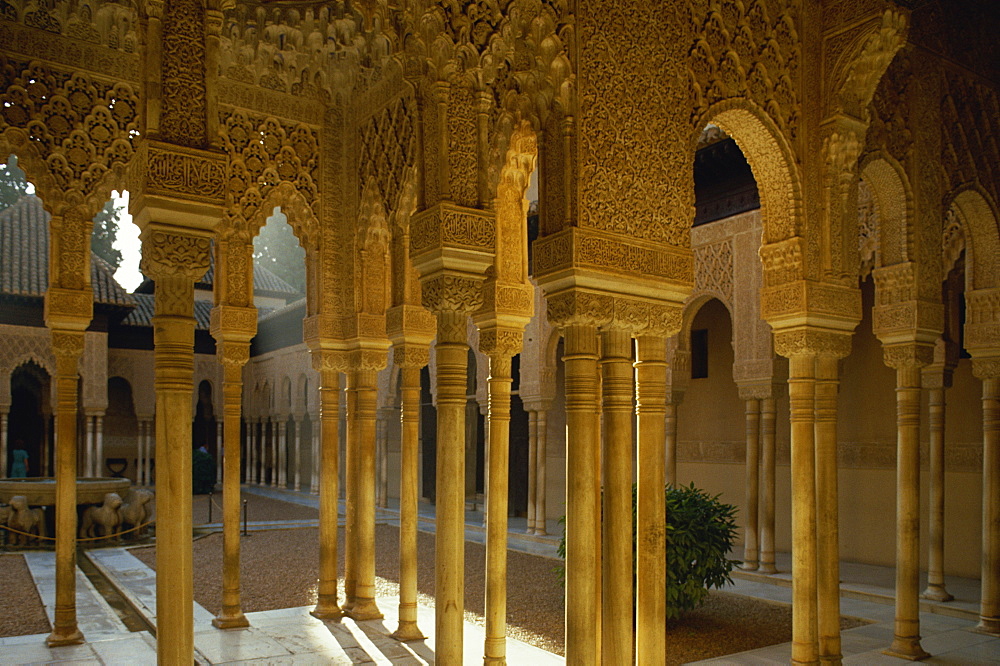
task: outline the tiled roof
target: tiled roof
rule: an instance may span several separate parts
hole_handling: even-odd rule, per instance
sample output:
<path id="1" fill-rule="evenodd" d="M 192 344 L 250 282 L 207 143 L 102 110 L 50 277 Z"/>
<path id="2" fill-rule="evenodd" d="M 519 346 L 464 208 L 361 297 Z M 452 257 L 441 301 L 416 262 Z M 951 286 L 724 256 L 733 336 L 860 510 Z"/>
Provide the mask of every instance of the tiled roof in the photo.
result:
<path id="1" fill-rule="evenodd" d="M 155 295 L 137 293 L 132 295 L 137 305 L 122 321 L 121 325 L 125 326 L 152 327 L 152 318 L 155 312 Z M 210 312 L 213 306 L 210 301 L 194 300 L 194 314 L 197 330 L 210 330 Z"/>
<path id="2" fill-rule="evenodd" d="M 254 290 L 256 295 L 286 297 L 284 298 L 301 295 L 296 289 L 284 280 L 269 270 L 254 262 Z M 214 254 L 210 259 L 209 268 L 204 277 L 198 281 L 198 285 L 211 287 L 214 279 Z"/>
<path id="3" fill-rule="evenodd" d="M 49 234 L 49 213 L 44 210 L 41 200 L 33 195 L 24 195 L 14 204 L 0 212 L 0 294 L 37 298 L 43 298 L 48 285 Z M 95 303 L 125 307 L 130 307 L 135 304 L 134 299 L 114 280 L 113 271 L 107 263 L 92 253 L 91 274 Z"/>

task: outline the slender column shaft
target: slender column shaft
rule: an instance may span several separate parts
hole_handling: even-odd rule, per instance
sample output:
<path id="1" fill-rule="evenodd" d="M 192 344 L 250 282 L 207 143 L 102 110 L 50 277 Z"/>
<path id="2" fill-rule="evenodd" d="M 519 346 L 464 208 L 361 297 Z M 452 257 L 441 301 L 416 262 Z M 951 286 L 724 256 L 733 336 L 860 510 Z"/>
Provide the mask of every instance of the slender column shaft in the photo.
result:
<path id="1" fill-rule="evenodd" d="M 672 402 L 667 402 L 665 412 L 665 476 L 666 484 L 672 486 L 677 486 L 676 446 L 677 442 L 677 428 L 676 403 Z"/>
<path id="2" fill-rule="evenodd" d="M 895 632 L 893 643 L 887 652 L 910 659 L 920 659 L 928 656 L 920 645 L 919 622 L 919 474 L 920 397 L 921 375 L 917 364 L 901 364 L 897 369 L 897 500 L 896 507 L 897 517 Z"/>
<path id="3" fill-rule="evenodd" d="M 835 356 L 821 355 L 816 360 L 815 406 L 817 528 L 818 651 L 821 663 L 841 663 L 839 572 L 839 542 L 837 424 L 838 360 Z"/>
<path id="4" fill-rule="evenodd" d="M 536 493 L 535 506 L 536 517 L 535 522 L 535 535 L 547 535 L 546 514 L 546 490 L 547 486 L 546 465 L 547 443 L 547 419 L 545 410 L 538 410 L 537 415 L 537 432 L 536 461 L 535 468 L 536 472 L 535 489 Z"/>
<path id="5" fill-rule="evenodd" d="M 535 505 L 536 489 L 536 484 L 537 430 L 537 411 L 533 410 L 528 412 L 529 421 L 528 426 L 528 442 L 529 446 L 528 457 L 528 494 L 527 525 L 526 534 L 534 534 L 536 529 L 536 509 Z"/>
<path id="6" fill-rule="evenodd" d="M 320 375 L 318 423 L 313 424 L 314 433 L 318 430 L 320 441 L 319 527 L 320 546 L 318 600 L 316 608 L 310 613 L 321 620 L 339 619 L 342 615 L 338 600 L 337 555 L 338 528 L 339 442 L 338 428 L 339 422 L 339 373 L 332 369 L 321 369 Z"/>
<path id="7" fill-rule="evenodd" d="M 159 463 L 157 489 L 157 639 L 158 662 L 174 664 L 187 663 L 193 661 L 193 574 L 192 517 L 191 394 L 193 386 L 194 317 L 175 314 L 159 315 L 154 316 L 154 349 L 156 404 L 156 457 Z M 157 279 L 157 310 L 161 298 L 183 298 L 185 302 L 193 302 L 193 282 L 185 278 L 168 280 L 184 284 L 160 285 L 165 280 Z M 175 293 L 167 295 L 160 293 L 166 287 Z"/>
<path id="8" fill-rule="evenodd" d="M 419 412 L 420 408 L 420 368 L 403 366 L 401 370 L 401 440 L 400 463 L 400 542 L 399 549 L 400 582 L 399 625 L 393 636 L 400 640 L 418 640 L 424 637 L 417 625 L 417 562 L 418 488 Z"/>
<path id="9" fill-rule="evenodd" d="M 303 425 L 303 421 L 301 417 L 295 417 L 293 422 L 294 434 L 294 473 L 293 486 L 295 491 L 301 491 L 302 464 L 301 437 Z"/>
<path id="10" fill-rule="evenodd" d="M 320 428 L 318 416 L 310 418 L 310 424 L 312 448 L 311 449 L 312 457 L 311 461 L 312 463 L 310 489 L 310 494 L 317 495 L 319 491 L 320 463 Z"/>
<path id="11" fill-rule="evenodd" d="M 436 502 L 437 508 L 435 586 L 436 662 L 445 666 L 461 664 L 463 659 L 464 559 L 465 445 L 465 416 L 467 359 L 466 326 L 467 314 L 445 311 L 438 314 L 438 335 L 436 347 L 438 401 L 437 406 Z"/>
<path id="12" fill-rule="evenodd" d="M 594 666 L 600 663 L 601 627 L 596 609 L 600 603 L 601 578 L 600 559 L 600 457 L 598 419 L 597 340 L 595 327 L 587 325 L 570 325 L 565 328 L 564 357 L 567 431 L 566 450 L 567 483 L 566 520 L 566 663 Z"/>
<path id="13" fill-rule="evenodd" d="M 145 425 L 144 419 L 137 419 L 137 433 L 135 450 L 136 452 L 136 458 L 135 481 L 137 486 L 145 485 L 145 481 L 143 473 L 143 462 L 145 455 L 144 447 Z"/>
<path id="14" fill-rule="evenodd" d="M 358 475 L 358 434 L 356 376 L 354 372 L 346 372 L 347 379 L 345 388 L 346 416 L 345 479 L 344 477 L 346 514 L 345 535 L 345 602 L 341 608 L 348 614 L 353 607 L 356 597 L 357 565 L 357 511 Z"/>
<path id="15" fill-rule="evenodd" d="M 257 473 L 258 456 L 257 445 L 258 441 L 257 432 L 257 422 L 253 419 L 248 420 L 248 443 L 249 461 L 247 473 L 247 483 L 256 483 L 258 478 Z"/>
<path id="16" fill-rule="evenodd" d="M 633 469 L 632 459 L 633 425 L 632 419 L 634 378 L 631 357 L 631 335 L 625 330 L 608 330 L 601 333 L 602 348 L 603 430 L 604 471 L 603 520 L 604 532 L 602 558 L 602 657 L 605 664 L 627 664 L 633 661 L 633 628 L 634 608 L 632 570 L 633 531 L 631 506 Z"/>
<path id="17" fill-rule="evenodd" d="M 983 431 L 984 435 L 983 484 L 983 547 L 980 622 L 976 629 L 993 634 L 1000 634 L 1000 377 L 984 377 L 983 382 Z"/>
<path id="18" fill-rule="evenodd" d="M 287 485 L 287 418 L 283 415 L 277 423 L 278 429 L 278 462 L 277 466 L 278 472 L 278 486 L 284 489 Z"/>
<path id="19" fill-rule="evenodd" d="M 275 488 L 280 484 L 281 478 L 281 459 L 283 428 L 283 423 L 281 419 L 273 416 L 270 420 L 271 428 L 271 470 L 270 485 Z"/>
<path id="20" fill-rule="evenodd" d="M 745 464 L 746 484 L 745 488 L 746 520 L 743 570 L 756 570 L 759 565 L 759 551 L 758 536 L 759 532 L 758 511 L 759 483 L 759 444 L 760 422 L 760 399 L 746 399 L 745 404 L 746 451 Z"/>
<path id="21" fill-rule="evenodd" d="M 376 475 L 377 371 L 372 369 L 355 370 L 356 411 L 354 420 L 357 429 L 356 466 L 358 476 L 356 484 L 355 559 L 355 601 L 349 615 L 357 621 L 383 618 L 375 599 L 375 545 Z"/>
<path id="22" fill-rule="evenodd" d="M 814 402 L 815 380 L 814 355 L 799 354 L 790 357 L 788 382 L 790 399 L 792 497 L 792 540 L 795 545 L 792 554 L 793 620 L 792 663 L 818 664 L 816 542 L 816 490 L 814 446 Z"/>
<path id="23" fill-rule="evenodd" d="M 50 413 L 43 413 L 42 424 L 42 433 L 40 470 L 42 476 L 51 476 L 50 457 L 50 435 L 52 424 Z"/>
<path id="24" fill-rule="evenodd" d="M 944 519 L 945 497 L 944 440 L 945 424 L 945 389 L 943 379 L 941 387 L 929 390 L 929 516 L 928 585 L 921 597 L 939 601 L 951 601 L 954 597 L 945 589 L 944 570 Z"/>
<path id="25" fill-rule="evenodd" d="M 8 462 L 8 412 L 6 408 L 0 411 L 0 478 L 7 478 L 8 474 L 7 464 Z M 9 378 L 5 377 L 2 381 L 9 381 Z"/>
<path id="26" fill-rule="evenodd" d="M 85 417 L 85 445 L 84 468 L 84 477 L 95 477 L 94 468 L 94 416 L 88 413 Z"/>
<path id="27" fill-rule="evenodd" d="M 152 485 L 151 468 L 151 434 L 153 431 L 154 425 L 152 420 L 147 420 L 144 422 L 143 443 L 143 479 L 145 485 Z"/>
<path id="28" fill-rule="evenodd" d="M 663 449 L 665 442 L 666 380 L 666 355 L 665 340 L 660 337 L 639 337 L 636 342 L 636 408 L 638 432 L 637 469 L 637 494 L 636 617 L 636 664 L 660 664 L 666 656 L 666 512 L 664 489 L 665 477 L 665 458 Z"/>
<path id="29" fill-rule="evenodd" d="M 224 457 L 225 447 L 223 425 L 224 418 L 217 420 L 216 436 L 217 468 L 217 483 L 224 483 Z"/>
<path id="30" fill-rule="evenodd" d="M 58 333 L 53 330 L 53 349 L 57 359 L 55 424 L 56 432 L 55 468 L 56 484 L 56 521 L 55 525 L 56 575 L 55 605 L 53 630 L 45 642 L 51 646 L 75 644 L 83 642 L 84 638 L 77 625 L 76 600 L 76 588 L 77 474 L 77 362 L 83 350 L 83 334 L 74 332 Z"/>
<path id="31" fill-rule="evenodd" d="M 489 436 L 487 458 L 487 491 L 486 521 L 487 539 L 486 562 L 486 630 L 484 664 L 506 664 L 507 551 L 510 401 L 512 363 L 510 354 L 497 353 L 490 356 L 489 397 Z"/>
<path id="32" fill-rule="evenodd" d="M 242 396 L 242 376 L 243 359 L 241 354 L 229 354 L 224 341 L 220 346 L 225 377 L 222 386 L 223 396 L 222 435 L 224 439 L 219 449 L 222 456 L 223 476 L 223 584 L 221 613 L 213 621 L 214 626 L 225 629 L 249 626 L 241 607 L 240 580 L 240 516 L 241 509 L 240 468 L 241 464 L 240 431 Z M 249 344 L 244 342 L 247 356 Z"/>
<path id="33" fill-rule="evenodd" d="M 94 476 L 100 477 L 104 475 L 105 465 L 103 435 L 103 415 L 99 415 L 94 416 L 95 434 L 95 452 L 96 450 L 95 461 Z"/>
<path id="34" fill-rule="evenodd" d="M 761 531 L 760 546 L 760 562 L 758 570 L 762 573 L 776 573 L 775 558 L 775 485 L 776 473 L 775 440 L 776 407 L 774 398 L 766 398 L 761 401 L 761 480 L 760 527 Z"/>

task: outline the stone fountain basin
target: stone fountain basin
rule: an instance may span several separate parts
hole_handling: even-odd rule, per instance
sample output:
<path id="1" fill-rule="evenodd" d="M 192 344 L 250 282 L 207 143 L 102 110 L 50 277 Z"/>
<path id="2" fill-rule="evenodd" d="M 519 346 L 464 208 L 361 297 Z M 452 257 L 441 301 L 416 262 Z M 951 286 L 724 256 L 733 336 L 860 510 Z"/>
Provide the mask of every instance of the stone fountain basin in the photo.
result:
<path id="1" fill-rule="evenodd" d="M 12 497 L 19 495 L 25 496 L 30 506 L 55 506 L 56 483 L 54 477 L 29 477 L 26 478 L 0 479 L 0 502 L 9 503 Z M 76 480 L 77 490 L 77 504 L 99 504 L 103 502 L 105 493 L 115 492 L 124 498 L 132 483 L 130 479 L 124 478 L 99 477 L 97 478 L 80 478 Z"/>

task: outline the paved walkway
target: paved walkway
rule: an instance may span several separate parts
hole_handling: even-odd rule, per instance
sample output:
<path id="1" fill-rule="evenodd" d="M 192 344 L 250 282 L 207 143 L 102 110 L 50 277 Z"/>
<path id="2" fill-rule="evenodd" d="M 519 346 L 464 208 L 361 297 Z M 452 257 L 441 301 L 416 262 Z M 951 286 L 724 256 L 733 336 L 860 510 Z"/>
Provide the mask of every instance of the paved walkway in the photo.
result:
<path id="1" fill-rule="evenodd" d="M 380 605 L 387 617 L 381 621 L 325 623 L 309 616 L 310 606 L 247 614 L 251 628 L 224 632 L 211 628 L 211 614 L 198 604 L 194 604 L 196 660 L 204 664 L 245 663 L 345 664 L 363 662 L 383 664 L 433 664 L 434 637 L 404 645 L 387 636 L 396 625 L 397 599 L 387 599 Z M 143 664 L 155 663 L 155 639 L 146 631 L 129 632 L 115 611 L 94 588 L 85 575 L 77 571 L 77 597 L 79 619 L 87 644 L 53 649 L 44 646 L 45 634 L 0 638 L 0 663 Z M 1000 638 L 976 633 L 979 581 L 949 577 L 947 587 L 957 600 L 947 603 L 921 602 L 922 647 L 933 655 L 925 664 L 1000 664 Z M 892 642 L 894 609 L 891 604 L 894 575 L 892 568 L 844 563 L 842 567 L 842 614 L 870 620 L 873 624 L 842 632 L 844 664 L 902 664 L 907 662 L 880 653 Z M 110 580 L 138 613 L 155 624 L 155 573 L 121 547 L 87 551 L 90 561 Z M 767 576 L 750 572 L 735 572 L 731 592 L 785 604 L 791 603 L 789 554 L 778 554 L 779 574 Z M 54 554 L 45 552 L 28 552 L 25 556 L 51 622 L 54 603 Z M 555 522 L 548 529 L 557 536 L 525 535 L 525 519 L 510 519 L 512 549 L 554 558 L 559 538 Z M 757 664 L 788 663 L 792 652 L 788 643 L 702 662 L 716 664 Z M 536 666 L 562 664 L 564 659 L 509 638 L 508 663 Z M 309 494 L 248 485 L 243 491 L 316 507 L 319 499 Z M 482 664 L 483 628 L 466 622 L 465 628 L 466 664 Z M 471 510 L 467 512 L 466 538 L 481 542 L 484 536 L 481 511 Z M 433 532 L 433 505 L 420 504 L 420 529 Z M 434 628 L 434 609 L 420 606 L 419 626 L 430 633 Z M 398 506 L 379 509 L 379 522 L 398 524 Z M 274 529 L 271 523 L 251 523 L 249 528 Z"/>

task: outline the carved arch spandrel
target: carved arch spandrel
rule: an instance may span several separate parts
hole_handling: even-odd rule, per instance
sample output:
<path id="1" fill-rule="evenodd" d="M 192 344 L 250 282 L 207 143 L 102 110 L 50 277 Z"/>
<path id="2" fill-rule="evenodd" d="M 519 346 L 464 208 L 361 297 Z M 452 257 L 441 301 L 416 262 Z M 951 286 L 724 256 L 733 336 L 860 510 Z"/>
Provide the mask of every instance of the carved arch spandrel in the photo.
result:
<path id="1" fill-rule="evenodd" d="M 876 236 L 879 242 L 876 266 L 889 266 L 906 261 L 916 261 L 913 245 L 914 236 L 913 223 L 913 195 L 905 172 L 899 164 L 891 157 L 882 153 L 876 153 L 868 156 L 861 164 L 860 175 L 870 189 L 876 202 L 878 211 Z"/>

